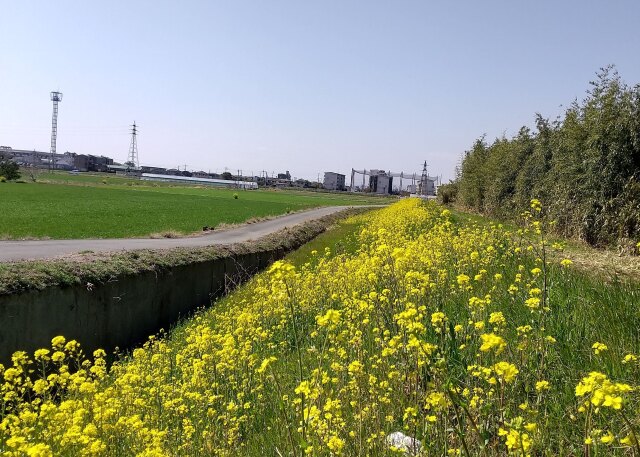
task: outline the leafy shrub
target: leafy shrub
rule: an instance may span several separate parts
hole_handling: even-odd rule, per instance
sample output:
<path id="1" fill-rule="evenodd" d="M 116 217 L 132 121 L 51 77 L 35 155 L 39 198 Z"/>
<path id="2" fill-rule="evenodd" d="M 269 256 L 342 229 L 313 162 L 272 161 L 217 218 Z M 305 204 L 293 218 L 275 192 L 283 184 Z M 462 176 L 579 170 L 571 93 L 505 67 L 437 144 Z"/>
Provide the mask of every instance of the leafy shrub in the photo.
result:
<path id="1" fill-rule="evenodd" d="M 444 184 L 438 187 L 437 195 L 439 202 L 446 205 L 454 203 L 456 201 L 458 193 L 458 187 L 456 183 L 450 183 L 448 184 Z"/>
<path id="2" fill-rule="evenodd" d="M 20 176 L 19 168 L 18 164 L 8 159 L 6 159 L 0 155 L 0 175 L 8 180 L 14 180 L 19 179 L 21 175 Z"/>

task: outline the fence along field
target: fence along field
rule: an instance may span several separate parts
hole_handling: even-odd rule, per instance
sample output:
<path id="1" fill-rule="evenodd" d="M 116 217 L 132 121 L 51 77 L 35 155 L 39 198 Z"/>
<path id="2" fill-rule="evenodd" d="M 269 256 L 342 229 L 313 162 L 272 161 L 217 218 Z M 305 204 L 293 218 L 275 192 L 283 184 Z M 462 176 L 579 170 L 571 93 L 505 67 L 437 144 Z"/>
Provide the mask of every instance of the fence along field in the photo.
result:
<path id="1" fill-rule="evenodd" d="M 185 186 L 155 186 L 135 180 L 111 177 L 43 173 L 36 178 L 44 183 L 0 183 L 0 238 L 10 239 L 47 237 L 56 239 L 140 237 L 155 234 L 161 235 L 188 234 L 202 230 L 204 226 L 215 227 L 221 224 L 240 223 L 252 218 L 268 217 L 320 206 L 374 204 L 388 203 L 390 199 L 368 197 L 360 195 L 277 191 L 243 191 Z"/>
<path id="2" fill-rule="evenodd" d="M 549 250 L 563 247 L 546 243 L 544 210 L 536 199 L 531 204 L 521 233 L 510 233 L 498 225 L 486 226 L 454 219 L 445 208 L 411 199 L 360 217 L 350 223 L 362 228 L 347 237 L 343 254 L 327 249 L 312 252 L 306 263 L 278 262 L 243 288 L 192 319 L 168 336 L 156 337 L 108 369 L 102 350 L 85 359 L 77 343 L 60 336 L 34 355 L 15 353 L 12 366 L 4 368 L 0 399 L 0 450 L 8 455 L 295 455 L 405 455 L 389 444 L 389 434 L 403 432 L 413 455 L 638 455 L 638 326 L 640 322 L 638 288 L 618 283 L 607 285 L 573 271 L 570 259 L 549 263 Z"/>

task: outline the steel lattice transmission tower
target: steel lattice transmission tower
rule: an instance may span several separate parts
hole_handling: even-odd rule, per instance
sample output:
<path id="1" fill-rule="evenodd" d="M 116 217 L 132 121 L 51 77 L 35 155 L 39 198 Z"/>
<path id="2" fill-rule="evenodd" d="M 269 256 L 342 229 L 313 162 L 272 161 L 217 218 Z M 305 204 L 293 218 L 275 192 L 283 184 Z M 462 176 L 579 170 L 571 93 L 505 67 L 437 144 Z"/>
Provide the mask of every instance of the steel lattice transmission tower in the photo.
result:
<path id="1" fill-rule="evenodd" d="M 424 196 L 428 195 L 428 180 L 429 178 L 427 170 L 427 163 L 425 160 L 423 167 L 420 183 L 419 181 L 419 189 L 418 194 Z"/>
<path id="2" fill-rule="evenodd" d="M 138 151 L 137 142 L 137 132 L 138 132 L 135 120 L 131 127 L 131 141 L 129 150 L 128 157 L 126 164 L 129 168 L 138 169 L 139 167 Z"/>
<path id="3" fill-rule="evenodd" d="M 50 155 L 50 162 L 49 167 L 55 168 L 55 159 L 57 140 L 57 129 L 58 107 L 58 103 L 62 101 L 63 93 L 56 91 L 50 93 L 50 98 L 53 103 L 52 126 L 51 138 Z"/>

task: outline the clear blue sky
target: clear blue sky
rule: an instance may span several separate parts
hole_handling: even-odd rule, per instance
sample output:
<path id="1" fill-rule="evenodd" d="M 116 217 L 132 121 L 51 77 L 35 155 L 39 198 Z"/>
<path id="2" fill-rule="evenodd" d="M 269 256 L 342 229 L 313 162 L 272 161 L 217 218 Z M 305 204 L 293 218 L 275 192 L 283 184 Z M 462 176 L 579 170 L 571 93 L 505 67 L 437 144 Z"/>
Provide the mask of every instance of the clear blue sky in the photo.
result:
<path id="1" fill-rule="evenodd" d="M 293 176 L 311 178 L 324 171 L 339 171 L 349 175 L 351 167 L 419 171 L 424 160 L 429 161 L 431 173 L 451 177 L 458 156 L 485 132 L 489 139 L 514 133 L 523 125 L 532 125 L 535 112 L 554 118 L 574 99 L 583 97 L 598 68 L 614 63 L 627 84 L 640 83 L 640 2 L 636 0 L 512 1 L 277 1 L 24 1 L 0 0 L 0 145 L 48 151 L 51 116 L 50 91 L 59 89 L 65 96 L 60 106 L 58 150 L 110 156 L 124 162 L 129 146 L 128 126 L 135 119 L 140 126 L 139 149 L 142 164 L 222 171 L 226 168 L 248 172 L 290 170 Z"/>

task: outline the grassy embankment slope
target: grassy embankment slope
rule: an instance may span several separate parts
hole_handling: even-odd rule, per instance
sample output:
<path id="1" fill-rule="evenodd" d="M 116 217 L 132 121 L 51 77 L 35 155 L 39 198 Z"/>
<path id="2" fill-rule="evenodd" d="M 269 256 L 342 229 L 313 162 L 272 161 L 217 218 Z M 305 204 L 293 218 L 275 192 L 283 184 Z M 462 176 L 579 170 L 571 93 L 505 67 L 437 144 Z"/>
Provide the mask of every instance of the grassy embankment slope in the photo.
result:
<path id="1" fill-rule="evenodd" d="M 153 340 L 105 374 L 99 353 L 93 369 L 41 383 L 35 396 L 26 381 L 3 385 L 4 413 L 19 411 L 0 426 L 0 450 L 41 447 L 60 455 L 81 455 L 87 448 L 106 455 L 133 453 L 185 455 L 400 455 L 388 449 L 384 437 L 398 429 L 421 440 L 426 455 L 639 455 L 635 438 L 639 428 L 638 401 L 640 298 L 637 283 L 607 283 L 548 257 L 539 239 L 535 207 L 524 239 L 500 228 L 453 217 L 440 207 L 409 201 L 342 223 L 338 231 L 325 234 L 283 263 L 279 263 L 166 337 Z M 56 368 L 75 357 L 74 349 L 57 340 L 51 351 L 58 351 Z M 28 365 L 21 354 L 11 377 Z M 54 395 L 67 386 L 61 402 Z M 51 355 L 40 353 L 42 363 Z"/>
<path id="2" fill-rule="evenodd" d="M 0 188 L 0 238 L 10 239 L 29 238 L 45 238 L 64 239 L 83 238 L 138 237 L 164 233 L 185 234 L 201 231 L 204 226 L 214 227 L 224 224 L 232 224 L 320 206 L 377 204 L 388 203 L 391 199 L 349 194 L 339 194 L 273 190 L 244 191 L 193 186 L 178 186 L 147 182 L 112 176 L 84 174 L 42 173 L 36 183 L 3 183 Z"/>
<path id="3" fill-rule="evenodd" d="M 640 257 L 634 254 L 630 254 L 612 246 L 598 247 L 589 246 L 586 242 L 574 239 L 566 239 L 550 233 L 547 240 L 551 243 L 562 243 L 563 249 L 561 253 L 553 251 L 549 253 L 557 259 L 568 257 L 574 262 L 574 268 L 578 269 L 588 275 L 610 283 L 621 282 L 633 282 L 640 283 Z M 456 208 L 449 206 L 455 218 L 462 223 L 475 223 L 487 226 L 497 223 L 495 219 L 475 213 L 469 212 L 469 209 L 458 207 Z M 519 228 L 512 220 L 501 219 L 500 224 L 508 230 L 515 231 Z M 640 246 L 636 251 L 640 251 Z"/>

